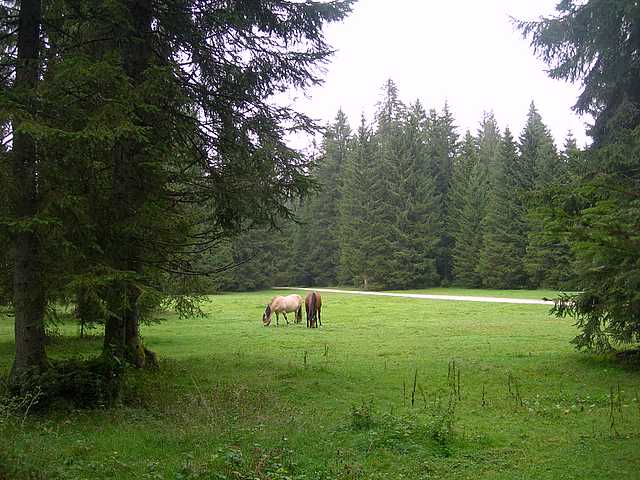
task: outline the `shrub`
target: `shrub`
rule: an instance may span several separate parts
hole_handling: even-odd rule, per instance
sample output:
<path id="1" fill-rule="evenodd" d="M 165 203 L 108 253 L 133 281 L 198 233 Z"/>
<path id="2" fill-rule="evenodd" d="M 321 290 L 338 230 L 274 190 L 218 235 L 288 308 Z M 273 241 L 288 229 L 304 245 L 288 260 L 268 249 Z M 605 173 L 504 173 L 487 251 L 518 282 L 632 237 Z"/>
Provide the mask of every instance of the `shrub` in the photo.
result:
<path id="1" fill-rule="evenodd" d="M 120 396 L 123 374 L 123 368 L 114 361 L 109 361 L 101 357 L 88 360 L 70 360 L 54 363 L 47 369 L 41 373 L 27 372 L 15 383 L 11 390 L 13 396 L 19 398 L 37 395 L 37 400 L 33 405 L 34 410 L 42 411 L 54 406 L 76 408 L 91 408 L 111 406 L 117 402 Z"/>

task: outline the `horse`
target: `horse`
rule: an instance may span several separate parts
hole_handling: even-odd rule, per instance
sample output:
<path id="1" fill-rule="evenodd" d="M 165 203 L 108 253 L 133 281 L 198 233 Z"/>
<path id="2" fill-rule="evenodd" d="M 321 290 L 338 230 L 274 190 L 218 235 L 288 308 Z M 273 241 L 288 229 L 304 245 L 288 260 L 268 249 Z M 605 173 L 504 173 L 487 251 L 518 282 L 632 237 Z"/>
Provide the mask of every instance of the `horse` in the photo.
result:
<path id="1" fill-rule="evenodd" d="M 302 316 L 302 296 L 295 294 L 285 296 L 279 296 L 273 297 L 263 313 L 262 321 L 264 326 L 269 326 L 271 322 L 272 313 L 276 313 L 276 325 L 279 326 L 279 314 L 282 313 L 288 325 L 289 324 L 286 313 L 291 312 L 295 312 L 296 323 L 301 322 Z"/>
<path id="2" fill-rule="evenodd" d="M 314 291 L 307 294 L 305 298 L 305 302 L 307 321 L 307 328 L 317 328 L 319 323 L 322 327 L 321 318 L 321 310 L 322 302 L 320 294 Z"/>

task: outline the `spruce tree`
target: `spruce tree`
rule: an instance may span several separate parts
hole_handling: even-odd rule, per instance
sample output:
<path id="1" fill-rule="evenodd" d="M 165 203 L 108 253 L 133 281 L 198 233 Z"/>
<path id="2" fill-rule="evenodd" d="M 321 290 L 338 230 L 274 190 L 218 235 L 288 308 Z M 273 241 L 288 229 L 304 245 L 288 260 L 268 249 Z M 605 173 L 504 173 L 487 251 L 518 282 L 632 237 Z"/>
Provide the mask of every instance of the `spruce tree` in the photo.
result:
<path id="1" fill-rule="evenodd" d="M 501 140 L 495 168 L 490 172 L 491 188 L 487 204 L 487 212 L 482 224 L 483 236 L 483 244 L 478 269 L 484 287 L 503 289 L 523 288 L 526 284 L 526 276 L 523 263 L 526 246 L 526 225 L 525 214 L 518 182 L 519 165 L 516 145 L 509 129 L 507 127 Z"/>
<path id="2" fill-rule="evenodd" d="M 531 192 L 552 182 L 556 175 L 563 173 L 558 171 L 558 158 L 553 138 L 547 126 L 543 123 L 542 118 L 532 101 L 527 117 L 527 121 L 519 138 L 518 146 L 520 154 L 520 183 L 525 192 Z"/>
<path id="3" fill-rule="evenodd" d="M 557 153 L 552 136 L 532 101 L 527 117 L 527 121 L 519 140 L 520 160 L 520 180 L 522 192 L 526 202 L 527 230 L 528 244 L 525 259 L 525 268 L 527 272 L 529 285 L 533 287 L 559 287 L 567 274 L 569 266 L 563 261 L 565 257 L 564 252 L 557 240 L 546 231 L 540 211 L 544 210 L 549 188 L 564 175 L 563 165 Z"/>
<path id="4" fill-rule="evenodd" d="M 409 278 L 403 271 L 406 267 L 408 258 L 407 245 L 401 241 L 401 224 L 406 213 L 403 203 L 406 198 L 405 186 L 407 177 L 413 173 L 403 164 L 403 128 L 406 115 L 406 108 L 399 98 L 397 86 L 390 78 L 383 87 L 383 98 L 378 104 L 376 116 L 376 129 L 373 137 L 374 149 L 374 174 L 377 179 L 375 194 L 377 202 L 376 215 L 373 219 L 375 227 L 376 243 L 371 245 L 375 257 L 371 258 L 376 262 L 375 283 L 381 288 L 401 288 Z"/>
<path id="5" fill-rule="evenodd" d="M 290 285 L 310 286 L 314 284 L 314 279 L 311 272 L 311 263 L 308 259 L 309 253 L 312 247 L 312 239 L 313 235 L 312 228 L 313 224 L 311 198 L 301 204 L 296 211 L 298 223 L 292 226 L 292 232 L 290 248 L 288 249 L 291 260 L 288 276 Z"/>
<path id="6" fill-rule="evenodd" d="M 13 262 L 9 248 L 0 249 L 0 305 L 6 305 L 11 302 L 12 292 L 12 270 L 11 266 Z M 0 184 L 5 185 L 10 185 L 9 158 L 6 150 L 3 145 L 0 145 Z M 10 210 L 9 205 L 10 197 L 7 189 L 0 190 L 0 218 L 8 218 Z M 0 244 L 5 245 L 9 245 L 11 241 L 8 232 L 4 229 L 0 229 Z M 3 133 L 2 138 L 5 138 Z"/>
<path id="7" fill-rule="evenodd" d="M 577 145 L 576 139 L 570 130 L 565 138 L 563 149 L 561 153 L 561 160 L 563 163 L 562 171 L 569 177 L 578 171 L 582 162 L 583 156 L 580 149 Z"/>
<path id="8" fill-rule="evenodd" d="M 465 207 L 467 199 L 467 194 L 472 177 L 472 173 L 478 161 L 478 154 L 477 141 L 471 133 L 467 131 L 461 143 L 459 151 L 454 159 L 453 166 L 452 184 L 451 193 L 450 216 L 449 232 L 453 240 L 452 253 L 452 260 L 459 252 L 458 248 L 464 244 L 465 228 L 466 223 L 463 216 L 463 211 Z M 455 260 L 453 260 L 452 270 L 454 281 L 457 284 L 456 277 L 457 270 L 455 267 Z"/>
<path id="9" fill-rule="evenodd" d="M 477 142 L 477 150 L 473 151 L 465 144 L 462 149 L 463 154 L 471 154 L 472 158 L 465 158 L 457 163 L 469 173 L 469 178 L 458 189 L 460 197 L 457 213 L 457 225 L 454 239 L 455 245 L 453 252 L 453 269 L 455 281 L 459 285 L 469 287 L 480 287 L 482 283 L 482 277 L 478 270 L 480 256 L 483 246 L 483 222 L 486 212 L 490 182 L 489 171 L 497 165 L 497 160 L 500 137 L 497 124 L 493 114 L 486 114 L 479 131 Z M 459 173 L 456 177 L 461 178 Z"/>
<path id="10" fill-rule="evenodd" d="M 450 208 L 452 210 L 450 230 L 454 236 L 459 229 L 458 215 L 464 202 L 465 193 L 471 177 L 471 173 L 478 160 L 478 150 L 477 141 L 469 131 L 466 131 L 457 154 L 454 158 L 453 164 L 452 181 Z"/>
<path id="11" fill-rule="evenodd" d="M 295 252 L 293 256 L 300 265 L 298 272 L 294 277 L 296 284 L 311 285 L 329 285 L 337 283 L 340 253 L 338 226 L 339 220 L 338 205 L 340 201 L 341 183 L 346 155 L 348 151 L 351 133 L 346 116 L 341 109 L 336 116 L 334 123 L 326 129 L 322 147 L 322 153 L 312 173 L 312 177 L 320 186 L 316 194 L 306 200 L 301 212 L 301 222 L 297 227 Z"/>
<path id="12" fill-rule="evenodd" d="M 41 46 L 42 6 L 40 0 L 23 0 L 17 13 L 17 29 L 15 78 L 11 89 L 4 92 L 9 95 L 14 107 L 12 122 L 13 145 L 10 154 L 3 155 L 3 159 L 10 160 L 9 179 L 12 196 L 11 201 L 14 229 L 10 232 L 14 249 L 13 301 L 15 312 L 15 343 L 16 353 L 10 375 L 12 383 L 19 385 L 26 374 L 39 372 L 47 367 L 48 362 L 45 351 L 44 314 L 46 303 L 46 289 L 42 272 L 42 265 L 44 252 L 38 231 L 41 197 L 38 186 L 38 167 L 41 157 L 34 134 L 27 129 L 29 119 L 37 115 L 37 100 L 36 93 L 41 77 Z"/>
<path id="13" fill-rule="evenodd" d="M 345 170 L 340 207 L 340 281 L 360 287 L 375 289 L 387 284 L 382 272 L 388 272 L 388 256 L 390 250 L 388 240 L 381 232 L 381 222 L 388 221 L 388 211 L 383 200 L 387 194 L 386 185 L 381 176 L 371 131 L 363 116 L 351 149 L 346 158 Z"/>
<path id="14" fill-rule="evenodd" d="M 640 48 L 640 4 L 622 0 L 578 2 L 574 0 L 566 0 L 558 4 L 556 16 L 519 24 L 524 34 L 531 37 L 534 49 L 550 67 L 551 76 L 572 81 L 581 80 L 583 89 L 574 108 L 581 113 L 590 112 L 595 120 L 591 133 L 594 143 L 585 154 L 578 171 L 570 173 L 571 185 L 556 196 L 544 225 L 565 233 L 576 259 L 576 274 L 581 293 L 560 298 L 555 309 L 558 316 L 570 315 L 575 319 L 580 332 L 574 342 L 578 348 L 605 350 L 614 346 L 640 343 L 640 299 L 637 294 L 640 283 L 638 229 L 640 162 L 640 62 L 637 53 Z"/>
<path id="15" fill-rule="evenodd" d="M 438 273 L 441 279 L 447 283 L 452 280 L 452 249 L 453 243 L 451 230 L 452 214 L 451 210 L 452 198 L 453 166 L 458 147 L 458 136 L 453 117 L 446 102 L 440 115 L 435 110 L 431 110 L 427 124 L 426 141 L 428 146 L 433 178 L 434 178 L 438 203 L 439 220 L 441 227 L 437 258 Z"/>
<path id="16" fill-rule="evenodd" d="M 361 265 L 366 257 L 363 247 L 362 237 L 366 220 L 363 215 L 367 213 L 364 207 L 364 202 L 367 197 L 365 190 L 372 187 L 372 179 L 367 173 L 371 170 L 370 163 L 372 158 L 371 133 L 363 115 L 360 124 L 354 139 L 352 148 L 345 159 L 344 177 L 341 186 L 341 200 L 338 205 L 340 217 L 339 222 L 340 259 L 338 281 L 342 283 L 357 285 L 364 281 Z"/>
<path id="17" fill-rule="evenodd" d="M 41 210 L 54 218 L 56 240 L 64 240 L 57 281 L 68 286 L 87 276 L 109 306 L 104 352 L 139 365 L 143 349 L 138 330 L 143 292 L 151 293 L 165 276 L 206 274 L 195 263 L 203 249 L 214 248 L 222 238 L 234 236 L 248 222 L 257 225 L 273 224 L 291 216 L 292 199 L 309 191 L 308 160 L 285 144 L 285 131 L 316 131 L 315 123 L 291 108 L 274 105 L 270 97 L 293 86 L 302 89 L 320 83 L 319 68 L 332 53 L 321 30 L 324 23 L 341 20 L 350 10 L 349 0 L 331 3 L 279 1 L 257 5 L 242 2 L 222 5 L 215 2 L 148 3 L 135 0 L 120 0 L 112 2 L 62 2 L 45 10 L 45 41 L 35 38 L 35 48 L 43 47 L 42 54 L 28 55 L 34 61 L 18 63 L 18 70 L 28 66 L 30 77 L 42 82 L 37 97 L 23 89 L 26 111 L 37 106 L 37 115 L 29 115 L 29 129 L 38 135 L 38 160 L 32 154 L 28 163 L 21 160 L 21 132 L 16 132 L 10 156 L 29 170 L 31 179 L 21 176 L 32 188 L 26 189 L 16 173 L 11 183 L 19 195 L 30 195 L 36 176 Z M 0 19 L 9 35 L 0 41 L 36 31 L 41 22 L 16 28 L 17 14 Z M 28 256 L 31 275 L 37 282 L 49 278 L 54 260 L 42 266 L 33 248 Z M 36 297 L 39 311 L 45 303 L 40 286 L 14 288 L 14 295 Z M 17 72 L 13 91 L 0 90 L 2 105 L 20 105 L 10 96 L 20 91 L 22 74 Z M 13 60 L 10 50 L 2 49 L 2 68 Z M 22 2 L 19 6 L 25 14 L 40 3 Z M 14 207 L 11 216 L 22 217 L 24 212 Z M 34 217 L 33 202 L 27 216 Z M 20 241 L 27 248 L 34 242 Z"/>
<path id="18" fill-rule="evenodd" d="M 398 261 L 398 270 L 394 271 L 392 283 L 398 288 L 423 288 L 439 284 L 439 275 L 436 267 L 442 232 L 442 213 L 427 142 L 427 116 L 422 106 L 417 100 L 407 112 L 406 118 L 402 126 L 402 139 L 396 166 L 398 183 L 395 190 L 398 194 L 397 215 L 397 237 L 394 243 L 394 255 Z"/>
<path id="19" fill-rule="evenodd" d="M 250 291 L 286 285 L 289 283 L 288 273 L 292 267 L 291 263 L 290 247 L 292 239 L 291 227 L 282 226 L 278 230 L 265 227 L 259 228 L 247 228 L 236 236 L 230 239 L 226 239 L 210 256 L 205 257 L 208 269 L 216 273 L 211 277 L 210 288 L 216 291 Z"/>
<path id="20" fill-rule="evenodd" d="M 557 14 L 537 21 L 521 21 L 516 24 L 525 37 L 530 38 L 533 50 L 549 67 L 549 77 L 574 82 L 581 81 L 583 88 L 573 109 L 580 114 L 590 114 L 595 120 L 589 132 L 594 142 L 594 147 L 615 141 L 619 132 L 635 128 L 640 122 L 640 91 L 637 87 L 637 80 L 640 76 L 640 61 L 637 56 L 640 38 L 637 25 L 640 18 L 640 4 L 626 0 L 564 0 L 556 6 Z"/>

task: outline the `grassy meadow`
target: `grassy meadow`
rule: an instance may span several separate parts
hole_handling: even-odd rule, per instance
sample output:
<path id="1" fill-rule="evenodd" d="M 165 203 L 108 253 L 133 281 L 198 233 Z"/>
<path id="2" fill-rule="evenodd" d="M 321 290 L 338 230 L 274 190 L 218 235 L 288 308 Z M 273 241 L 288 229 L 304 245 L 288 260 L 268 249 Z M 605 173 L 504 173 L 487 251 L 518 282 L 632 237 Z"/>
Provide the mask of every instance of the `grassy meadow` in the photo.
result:
<path id="1" fill-rule="evenodd" d="M 211 296 L 204 308 L 207 317 L 181 320 L 168 315 L 166 321 L 143 329 L 146 345 L 159 354 L 161 369 L 154 372 L 131 372 L 120 407 L 107 410 L 76 411 L 56 410 L 44 416 L 10 416 L 11 405 L 0 403 L 0 478 L 123 479 L 451 479 L 621 479 L 640 478 L 640 371 L 607 358 L 577 353 L 569 342 L 577 332 L 571 321 L 549 317 L 548 306 L 500 304 L 323 294 L 323 327 L 311 330 L 297 324 L 263 327 L 260 320 L 265 303 L 276 291 Z M 75 325 L 66 325 L 47 351 L 52 358 L 95 354 L 101 347 L 101 338 L 78 339 Z M 0 375 L 6 378 L 13 353 L 12 318 L 0 318 Z M 540 298 L 553 292 L 516 292 L 514 298 Z M 424 293 L 465 294 L 459 289 L 440 289 Z M 497 296 L 501 292 L 472 290 L 467 294 Z"/>

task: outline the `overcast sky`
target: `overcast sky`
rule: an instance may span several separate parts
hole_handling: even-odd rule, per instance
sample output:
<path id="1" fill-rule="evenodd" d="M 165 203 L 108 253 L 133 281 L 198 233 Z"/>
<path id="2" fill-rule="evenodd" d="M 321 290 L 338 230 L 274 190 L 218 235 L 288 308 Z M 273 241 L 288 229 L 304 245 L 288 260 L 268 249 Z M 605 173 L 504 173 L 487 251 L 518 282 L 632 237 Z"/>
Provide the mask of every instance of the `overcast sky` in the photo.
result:
<path id="1" fill-rule="evenodd" d="M 352 13 L 344 22 L 328 26 L 326 30 L 328 41 L 337 51 L 327 70 L 324 85 L 311 90 L 306 98 L 299 98 L 294 102 L 297 108 L 325 123 L 332 121 L 340 107 L 349 117 L 352 128 L 357 128 L 361 113 L 371 120 L 385 80 L 391 77 L 398 86 L 401 99 L 406 103 L 419 99 L 426 109 L 435 108 L 440 110 L 447 100 L 462 135 L 468 128 L 475 134 L 484 111 L 493 110 L 501 129 L 508 126 L 516 138 L 523 126 L 532 99 L 560 147 L 568 131 L 572 131 L 581 147 L 587 141 L 584 124 L 588 119 L 574 114 L 571 109 L 579 92 L 579 86 L 547 78 L 544 63 L 535 58 L 529 45 L 514 28 L 509 16 L 521 19 L 534 19 L 552 14 L 557 0 L 359 0 Z"/>

